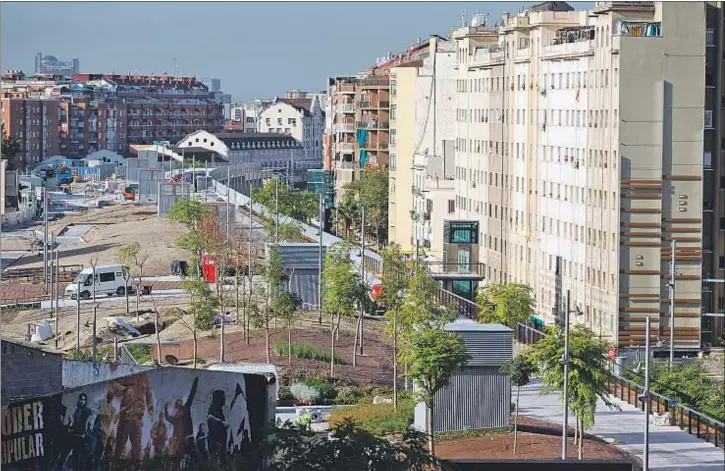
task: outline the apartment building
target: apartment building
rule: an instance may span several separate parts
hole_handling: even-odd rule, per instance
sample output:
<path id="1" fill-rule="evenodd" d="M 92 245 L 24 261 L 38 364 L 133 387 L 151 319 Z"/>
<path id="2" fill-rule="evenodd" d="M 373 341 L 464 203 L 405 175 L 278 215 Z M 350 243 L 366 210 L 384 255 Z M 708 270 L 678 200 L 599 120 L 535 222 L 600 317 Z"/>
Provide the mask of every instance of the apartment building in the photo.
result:
<path id="1" fill-rule="evenodd" d="M 59 154 L 59 120 L 60 102 L 56 99 L 41 97 L 32 98 L 1 98 L 0 103 L 0 112 L 5 131 L 8 136 L 19 138 L 21 145 L 20 155 L 16 158 L 18 166 L 22 168 L 28 165 L 40 162 L 44 159 Z"/>
<path id="2" fill-rule="evenodd" d="M 224 116 L 223 105 L 219 99 L 220 94 L 210 92 L 207 87 L 193 77 L 185 77 L 101 74 L 75 74 L 70 81 L 57 76 L 38 76 L 27 78 L 19 71 L 3 74 L 3 103 L 8 100 L 8 109 L 37 108 L 37 104 L 23 105 L 19 103 L 11 107 L 9 103 L 13 100 L 53 100 L 58 102 L 55 111 L 48 105 L 48 112 L 56 115 L 54 119 L 37 116 L 30 117 L 32 123 L 47 122 L 48 150 L 43 152 L 44 142 L 30 142 L 30 157 L 37 158 L 56 154 L 79 159 L 97 150 L 105 149 L 128 155 L 129 143 L 150 144 L 156 141 L 177 141 L 190 132 L 202 129 L 217 133 L 223 129 Z M 16 117 L 8 123 L 8 131 L 19 134 L 40 131 L 28 129 L 27 121 L 20 125 Z"/>
<path id="3" fill-rule="evenodd" d="M 567 291 L 584 316 L 574 318 L 625 349 L 644 345 L 646 316 L 653 318 L 653 339 L 670 341 L 670 282 L 674 281 L 674 338 L 676 350 L 695 351 L 701 344 L 701 310 L 703 165 L 699 162 L 703 147 L 705 60 L 705 10 L 702 3 L 668 2 L 597 2 L 591 11 L 576 11 L 564 2 L 546 2 L 514 16 L 503 14 L 501 27 L 489 28 L 477 24 L 453 31 L 457 47 L 456 213 L 459 218 L 478 222 L 480 253 L 488 282 L 523 282 L 533 287 L 536 297 L 536 314 L 543 323 L 552 324 L 563 311 Z M 675 279 L 670 278 L 671 241 L 677 242 Z"/>
<path id="4" fill-rule="evenodd" d="M 390 121 L 389 240 L 398 244 L 405 250 L 426 249 L 431 258 L 440 260 L 443 246 L 443 220 L 454 216 L 450 201 L 454 200 L 454 159 L 453 146 L 455 138 L 455 89 L 456 79 L 455 44 L 451 41 L 432 35 L 425 43 L 428 50 L 418 59 L 390 69 L 391 90 Z"/>
<path id="5" fill-rule="evenodd" d="M 702 345 L 718 346 L 718 339 L 725 340 L 725 319 L 720 317 L 725 309 L 725 284 L 703 281 L 710 279 L 725 279 L 725 209 L 722 192 L 725 187 L 725 167 L 723 163 L 725 143 L 723 107 L 725 103 L 725 89 L 723 81 L 722 64 L 725 47 L 725 35 L 723 29 L 723 2 L 706 2 L 706 36 L 705 121 L 703 163 L 703 256 L 702 261 L 703 279 L 702 305 L 703 309 L 702 330 Z"/>
<path id="6" fill-rule="evenodd" d="M 303 144 L 305 159 L 322 161 L 322 139 L 325 123 L 325 114 L 317 96 L 310 98 L 295 89 L 294 93 L 288 93 L 289 98 L 278 99 L 259 114 L 259 131 L 263 133 L 275 133 L 288 134 Z"/>

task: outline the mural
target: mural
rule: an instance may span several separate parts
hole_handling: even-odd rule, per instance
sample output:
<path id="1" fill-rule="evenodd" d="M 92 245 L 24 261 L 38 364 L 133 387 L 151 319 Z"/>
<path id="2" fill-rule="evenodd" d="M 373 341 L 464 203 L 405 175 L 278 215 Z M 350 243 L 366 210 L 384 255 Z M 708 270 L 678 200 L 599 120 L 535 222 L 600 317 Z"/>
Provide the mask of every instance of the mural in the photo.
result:
<path id="1" fill-rule="evenodd" d="M 12 405 L 3 413 L 2 436 L 2 469 L 31 469 L 63 471 L 103 470 L 109 461 L 163 459 L 172 462 L 172 469 L 180 470 L 211 459 L 225 464 L 233 455 L 242 454 L 252 462 L 257 462 L 258 446 L 266 418 L 266 380 L 264 376 L 177 368 L 164 368 L 83 387 L 48 399 Z"/>

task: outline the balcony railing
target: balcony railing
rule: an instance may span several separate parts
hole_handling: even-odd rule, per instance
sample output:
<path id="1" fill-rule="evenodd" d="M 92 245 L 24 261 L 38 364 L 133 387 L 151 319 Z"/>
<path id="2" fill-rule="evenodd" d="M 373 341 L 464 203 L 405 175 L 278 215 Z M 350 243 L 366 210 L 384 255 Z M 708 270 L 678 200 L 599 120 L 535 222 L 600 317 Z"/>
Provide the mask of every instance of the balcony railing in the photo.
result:
<path id="1" fill-rule="evenodd" d="M 335 108 L 338 113 L 350 113 L 355 112 L 355 105 L 351 103 L 345 103 L 343 104 L 339 104 L 335 105 Z"/>
<path id="2" fill-rule="evenodd" d="M 352 123 L 341 123 L 333 125 L 336 132 L 354 132 L 355 125 Z"/>
<path id="3" fill-rule="evenodd" d="M 390 106 L 390 102 L 388 101 L 380 101 L 378 108 L 389 108 Z"/>
<path id="4" fill-rule="evenodd" d="M 343 142 L 339 142 L 335 144 L 335 149 L 336 151 L 349 152 L 353 152 L 354 150 L 354 144 L 352 143 Z"/>
<path id="5" fill-rule="evenodd" d="M 373 120 L 369 121 L 358 121 L 357 123 L 357 127 L 363 129 L 374 129 L 378 128 L 377 121 Z"/>
<path id="6" fill-rule="evenodd" d="M 335 161 L 335 168 L 339 169 L 348 170 L 357 168 L 357 166 L 355 162 L 347 161 Z"/>
<path id="7" fill-rule="evenodd" d="M 432 261 L 427 263 L 431 274 L 434 275 L 451 274 L 451 275 L 455 274 L 483 276 L 484 272 L 485 264 L 478 262 L 461 263 L 455 262 Z"/>

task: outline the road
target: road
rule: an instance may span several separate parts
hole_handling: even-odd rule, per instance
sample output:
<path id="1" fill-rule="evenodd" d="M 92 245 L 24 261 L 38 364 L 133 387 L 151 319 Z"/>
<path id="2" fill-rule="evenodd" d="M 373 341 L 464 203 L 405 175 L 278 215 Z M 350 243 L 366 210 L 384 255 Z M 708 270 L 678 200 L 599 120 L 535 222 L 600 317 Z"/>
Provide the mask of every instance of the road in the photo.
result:
<path id="1" fill-rule="evenodd" d="M 656 426 L 650 421 L 650 471 L 723 471 L 725 467 L 725 452 L 721 449 L 673 426 Z M 597 408 L 595 425 L 587 432 L 613 443 L 620 448 L 637 456 L 641 459 L 643 455 L 643 447 L 644 413 L 638 409 L 613 397 L 613 402 L 621 407 L 621 411 L 611 410 L 600 401 Z M 540 381 L 538 379 L 521 389 L 520 406 L 520 414 L 561 424 L 563 407 L 556 394 L 540 395 Z M 570 426 L 574 425 L 574 417 L 569 417 Z M 570 447 L 574 446 L 572 441 Z"/>

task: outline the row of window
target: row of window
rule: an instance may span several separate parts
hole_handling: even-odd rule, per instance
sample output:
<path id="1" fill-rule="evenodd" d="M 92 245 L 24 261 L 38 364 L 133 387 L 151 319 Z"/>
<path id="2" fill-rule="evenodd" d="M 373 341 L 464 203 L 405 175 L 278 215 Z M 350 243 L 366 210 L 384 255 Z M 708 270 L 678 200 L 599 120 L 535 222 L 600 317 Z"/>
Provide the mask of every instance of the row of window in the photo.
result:
<path id="1" fill-rule="evenodd" d="M 458 93 L 478 93 L 501 92 L 508 90 L 525 90 L 529 87 L 535 87 L 537 91 L 543 91 L 549 89 L 560 90 L 584 88 L 605 88 L 610 86 L 610 73 L 611 73 L 613 86 L 618 86 L 618 68 L 592 70 L 587 71 L 550 73 L 539 74 L 537 81 L 530 75 L 528 82 L 526 74 L 517 74 L 515 80 L 511 77 L 503 76 L 474 78 L 468 79 L 457 79 L 456 88 Z"/>
<path id="2" fill-rule="evenodd" d="M 458 108 L 456 112 L 456 121 L 463 123 L 505 123 L 515 119 L 515 125 L 538 125 L 584 127 L 595 127 L 609 128 L 610 114 L 609 110 L 593 110 L 541 109 L 536 113 L 532 108 L 527 115 L 527 109 L 518 109 L 514 110 L 493 108 L 489 109 L 464 109 Z M 618 117 L 616 109 L 612 111 L 612 126 L 616 127 Z M 534 116 L 537 122 L 533 121 Z"/>

